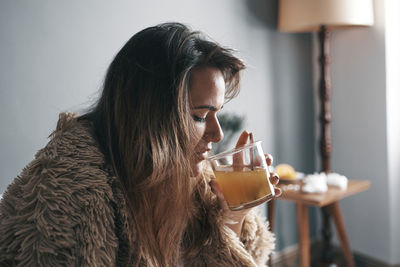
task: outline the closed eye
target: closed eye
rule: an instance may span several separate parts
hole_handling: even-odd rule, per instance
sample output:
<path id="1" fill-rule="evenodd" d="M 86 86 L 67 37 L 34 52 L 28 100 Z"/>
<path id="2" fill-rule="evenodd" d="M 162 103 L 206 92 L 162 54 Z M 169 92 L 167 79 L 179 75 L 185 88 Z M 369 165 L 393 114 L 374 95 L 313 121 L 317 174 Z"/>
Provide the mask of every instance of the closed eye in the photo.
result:
<path id="1" fill-rule="evenodd" d="M 204 122 L 202 123 L 206 122 L 206 118 L 204 118 L 194 115 L 192 115 L 193 119 L 198 122 Z"/>

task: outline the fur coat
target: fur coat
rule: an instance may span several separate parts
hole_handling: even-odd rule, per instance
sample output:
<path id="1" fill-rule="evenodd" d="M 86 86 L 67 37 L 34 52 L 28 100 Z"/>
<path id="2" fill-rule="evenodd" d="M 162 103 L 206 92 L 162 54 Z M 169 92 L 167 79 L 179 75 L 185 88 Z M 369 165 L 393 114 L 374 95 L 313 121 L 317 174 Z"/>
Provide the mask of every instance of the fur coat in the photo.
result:
<path id="1" fill-rule="evenodd" d="M 135 260 L 135 249 L 129 247 L 128 236 L 134 235 L 127 226 L 128 222 L 127 209 L 119 182 L 107 166 L 88 125 L 77 121 L 73 115 L 61 114 L 56 130 L 52 133 L 50 142 L 36 154 L 35 158 L 8 187 L 0 204 L 0 266 L 133 266 L 137 264 Z M 199 208 L 206 211 L 196 225 L 188 225 L 192 237 L 201 236 L 201 227 L 208 227 L 207 233 L 213 233 L 197 246 L 189 247 L 182 257 L 181 262 L 183 266 L 264 266 L 274 245 L 274 237 L 268 230 L 267 222 L 252 210 L 246 217 L 240 238 L 226 226 L 215 200 L 215 196 L 210 196 L 200 200 Z M 139 266 L 146 266 L 146 262 L 141 262 Z"/>

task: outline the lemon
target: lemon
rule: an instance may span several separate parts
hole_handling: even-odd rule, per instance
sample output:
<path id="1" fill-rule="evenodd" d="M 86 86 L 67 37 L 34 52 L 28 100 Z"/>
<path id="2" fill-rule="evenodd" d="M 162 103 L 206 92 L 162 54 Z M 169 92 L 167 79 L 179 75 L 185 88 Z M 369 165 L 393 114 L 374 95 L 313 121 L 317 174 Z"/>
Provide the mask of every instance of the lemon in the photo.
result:
<path id="1" fill-rule="evenodd" d="M 275 167 L 275 172 L 279 175 L 280 179 L 285 180 L 292 180 L 296 179 L 296 172 L 294 168 L 291 165 L 287 164 L 280 164 Z"/>

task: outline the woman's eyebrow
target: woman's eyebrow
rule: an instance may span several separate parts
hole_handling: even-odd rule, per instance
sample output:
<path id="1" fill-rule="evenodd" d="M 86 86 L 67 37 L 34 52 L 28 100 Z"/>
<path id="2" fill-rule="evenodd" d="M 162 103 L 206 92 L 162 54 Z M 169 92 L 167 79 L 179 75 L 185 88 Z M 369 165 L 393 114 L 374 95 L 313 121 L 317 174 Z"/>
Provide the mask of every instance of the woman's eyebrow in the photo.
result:
<path id="1" fill-rule="evenodd" d="M 213 106 L 209 105 L 201 105 L 199 106 L 193 107 L 193 109 L 208 109 L 212 111 L 217 111 L 217 108 Z"/>

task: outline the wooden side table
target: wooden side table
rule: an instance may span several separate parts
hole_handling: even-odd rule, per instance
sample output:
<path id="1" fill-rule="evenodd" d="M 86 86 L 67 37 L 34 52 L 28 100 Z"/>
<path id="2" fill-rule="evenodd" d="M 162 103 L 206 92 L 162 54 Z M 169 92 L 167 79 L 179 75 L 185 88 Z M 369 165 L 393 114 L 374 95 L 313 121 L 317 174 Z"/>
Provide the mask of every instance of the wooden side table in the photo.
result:
<path id="1" fill-rule="evenodd" d="M 344 190 L 334 187 L 329 187 L 327 192 L 323 193 L 304 193 L 300 191 L 288 190 L 283 190 L 282 195 L 277 199 L 293 202 L 296 204 L 298 234 L 299 242 L 299 256 L 300 266 L 305 267 L 310 266 L 310 244 L 309 231 L 308 210 L 308 206 L 326 207 L 333 219 L 344 254 L 348 266 L 355 267 L 354 262 L 346 232 L 342 214 L 339 205 L 339 200 L 352 195 L 357 194 L 368 189 L 370 186 L 370 181 L 349 180 L 348 187 Z M 270 223 L 271 231 L 273 231 L 274 213 L 274 200 L 271 200 L 268 204 L 268 218 Z M 283 189 L 284 189 L 285 184 L 277 185 Z"/>

